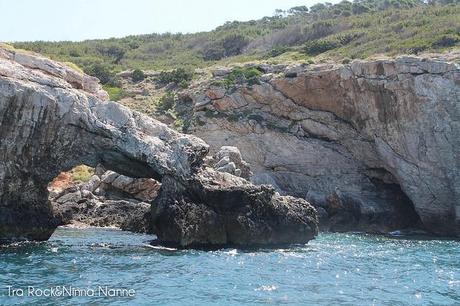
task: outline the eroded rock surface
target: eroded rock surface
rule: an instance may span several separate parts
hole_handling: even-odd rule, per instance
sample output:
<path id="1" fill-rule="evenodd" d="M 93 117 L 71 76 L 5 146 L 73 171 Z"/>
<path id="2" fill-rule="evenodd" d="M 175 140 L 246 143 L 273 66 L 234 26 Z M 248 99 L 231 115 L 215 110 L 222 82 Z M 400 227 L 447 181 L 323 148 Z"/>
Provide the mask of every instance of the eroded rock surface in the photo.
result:
<path id="1" fill-rule="evenodd" d="M 199 247 L 229 245 L 272 245 L 285 244 L 287 240 L 291 243 L 304 243 L 314 237 L 317 233 L 317 225 L 316 210 L 304 200 L 277 194 L 272 187 L 265 185 L 254 185 L 241 178 L 233 176 L 227 173 L 212 171 L 208 168 L 201 171 L 188 182 L 186 189 L 172 177 L 166 176 L 163 181 L 161 192 L 153 204 L 154 230 L 160 240 L 166 243 L 177 244 L 177 237 L 181 237 L 179 245 Z"/>
<path id="2" fill-rule="evenodd" d="M 151 204 L 156 197 L 161 186 L 160 183 L 150 178 L 131 178 L 112 171 L 107 171 L 100 166 L 98 166 L 89 181 L 85 183 L 71 184 L 62 190 L 55 184 L 50 188 L 50 200 L 55 214 L 59 221 L 59 225 L 66 225 L 75 223 L 101 227 L 113 227 L 136 232 L 151 233 Z"/>
<path id="3" fill-rule="evenodd" d="M 241 177 L 247 180 L 250 180 L 252 173 L 250 169 L 250 165 L 242 159 L 241 153 L 237 147 L 229 146 L 223 146 L 209 159 L 208 163 L 216 170 L 220 172 L 224 172 L 229 173 L 236 176 Z"/>
<path id="4" fill-rule="evenodd" d="M 436 58 L 403 57 L 370 61 L 357 61 L 344 65 L 325 64 L 319 65 L 280 66 L 260 65 L 256 66 L 262 73 L 259 83 L 251 86 L 235 84 L 232 89 L 216 86 L 231 70 L 217 70 L 213 79 L 203 81 L 190 89 L 184 96 L 186 101 L 193 100 L 192 125 L 189 132 L 203 139 L 214 148 L 225 146 L 237 146 L 253 171 L 252 182 L 272 184 L 278 191 L 305 198 L 313 203 L 328 221 L 331 229 L 385 231 L 417 225 L 419 216 L 424 226 L 434 233 L 451 236 L 460 234 L 460 81 L 459 54 L 450 54 L 449 57 L 441 55 Z"/>
<path id="5" fill-rule="evenodd" d="M 47 184 L 61 172 L 82 164 L 94 167 L 99 163 L 106 168 L 127 176 L 153 178 L 163 183 L 157 199 L 163 199 L 170 190 L 181 190 L 180 194 L 171 194 L 175 209 L 186 211 L 185 204 L 202 199 L 195 194 L 198 185 L 207 183 L 216 194 L 221 190 L 238 202 L 240 200 L 250 206 L 256 206 L 274 213 L 272 217 L 288 218 L 288 211 L 292 208 L 309 215 L 299 215 L 299 221 L 306 225 L 303 232 L 289 226 L 284 229 L 283 242 L 276 232 L 270 232 L 273 238 L 265 237 L 259 241 L 264 244 L 273 241 L 286 243 L 295 242 L 306 242 L 315 235 L 317 228 L 315 211 L 304 201 L 280 197 L 274 193 L 267 193 L 261 198 L 244 198 L 247 188 L 257 188 L 248 183 L 244 185 L 231 180 L 225 184 L 222 180 L 212 181 L 217 172 L 209 168 L 205 169 L 201 166 L 209 148 L 205 142 L 194 136 L 182 134 L 151 118 L 132 111 L 116 103 L 101 101 L 105 96 L 95 80 L 74 72 L 79 77 L 69 77 L 71 69 L 35 55 L 27 54 L 27 60 L 19 60 L 24 56 L 13 50 L 1 50 L 0 55 L 0 240 L 4 242 L 27 239 L 36 240 L 47 240 L 58 224 L 48 200 Z M 158 218 L 154 212 L 155 227 L 159 233 L 159 238 L 184 246 L 199 244 L 205 240 L 202 235 L 212 236 L 211 232 L 200 231 L 200 235 L 189 235 L 185 241 L 181 235 L 163 235 L 176 219 Z M 179 226 L 182 232 L 187 232 L 189 228 L 201 228 L 206 220 L 191 218 Z M 209 201 L 197 202 L 210 211 L 214 210 Z M 268 214 L 259 214 L 267 219 L 251 219 L 260 224 L 268 222 Z M 238 244 L 257 239 L 236 241 L 227 240 Z M 201 189 L 201 194 L 206 193 L 207 189 Z M 182 198 L 187 198 L 188 202 L 181 202 Z M 213 243 L 210 237 L 207 242 Z M 160 206 L 165 207 L 165 201 Z"/>

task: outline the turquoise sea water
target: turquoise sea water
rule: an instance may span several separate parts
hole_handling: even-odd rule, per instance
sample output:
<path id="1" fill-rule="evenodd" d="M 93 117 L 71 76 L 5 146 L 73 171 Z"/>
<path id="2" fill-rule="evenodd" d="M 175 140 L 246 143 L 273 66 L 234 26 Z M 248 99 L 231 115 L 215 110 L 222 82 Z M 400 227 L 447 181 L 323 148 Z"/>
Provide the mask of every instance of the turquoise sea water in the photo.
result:
<path id="1" fill-rule="evenodd" d="M 215 251 L 153 249 L 144 245 L 153 237 L 106 229 L 58 229 L 49 242 L 0 248 L 0 305 L 255 305 L 259 304 L 278 305 L 282 304 L 293 305 L 460 305 L 460 242 L 449 240 L 415 240 L 356 234 L 322 234 L 308 245 L 282 249 L 264 250 L 248 250 L 226 249 Z M 90 294 L 93 289 L 95 297 L 46 297 L 28 296 L 28 285 L 35 295 L 48 288 L 56 289 L 66 287 L 67 293 Z M 13 289 L 17 296 L 22 288 L 24 296 L 11 297 Z M 119 297 L 106 297 L 111 292 Z"/>

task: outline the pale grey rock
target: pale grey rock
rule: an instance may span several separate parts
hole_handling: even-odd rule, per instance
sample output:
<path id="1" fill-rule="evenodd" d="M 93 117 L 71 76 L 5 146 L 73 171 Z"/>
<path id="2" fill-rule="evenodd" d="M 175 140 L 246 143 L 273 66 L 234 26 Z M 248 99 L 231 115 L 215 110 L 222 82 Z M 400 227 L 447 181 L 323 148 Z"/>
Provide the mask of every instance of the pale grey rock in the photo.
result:
<path id="1" fill-rule="evenodd" d="M 223 77 L 227 75 L 231 72 L 231 69 L 222 67 L 221 68 L 217 68 L 212 70 L 211 72 L 214 77 Z"/>
<path id="2" fill-rule="evenodd" d="M 93 192 L 101 185 L 101 178 L 97 175 L 93 175 L 87 183 L 86 183 L 82 186 L 82 190 L 84 190 L 92 193 Z"/>
<path id="3" fill-rule="evenodd" d="M 237 147 L 229 146 L 222 146 L 219 150 L 208 162 L 212 167 L 218 171 L 222 172 L 226 172 L 245 179 L 249 180 L 252 175 L 249 164 L 242 159 L 240 151 Z"/>

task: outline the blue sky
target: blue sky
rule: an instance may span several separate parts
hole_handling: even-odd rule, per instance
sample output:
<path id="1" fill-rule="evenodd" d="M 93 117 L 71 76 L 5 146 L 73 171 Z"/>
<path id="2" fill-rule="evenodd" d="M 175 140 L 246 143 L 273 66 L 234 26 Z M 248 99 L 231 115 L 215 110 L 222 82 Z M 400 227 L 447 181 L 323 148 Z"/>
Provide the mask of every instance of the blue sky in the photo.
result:
<path id="1" fill-rule="evenodd" d="M 185 33 L 210 30 L 228 21 L 237 20 L 244 21 L 272 15 L 277 8 L 284 9 L 299 5 L 305 5 L 309 6 L 322 1 L 318 0 L 165 0 L 38 0 L 0 0 L 0 41 L 51 40 L 80 40 L 96 38 L 122 37 L 127 35 L 172 32 L 181 32 Z M 334 3 L 339 1 L 328 1 Z"/>

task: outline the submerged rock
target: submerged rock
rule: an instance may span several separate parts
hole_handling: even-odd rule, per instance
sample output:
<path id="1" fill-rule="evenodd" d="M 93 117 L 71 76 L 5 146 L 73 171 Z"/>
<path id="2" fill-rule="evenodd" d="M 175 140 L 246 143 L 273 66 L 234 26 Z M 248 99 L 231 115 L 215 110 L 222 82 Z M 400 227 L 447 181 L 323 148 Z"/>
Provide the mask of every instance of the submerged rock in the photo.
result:
<path id="1" fill-rule="evenodd" d="M 223 242 L 214 238 L 214 232 L 205 228 L 207 214 L 198 214 L 187 222 L 187 232 L 200 228 L 199 235 L 192 234 L 183 239 L 183 232 L 167 230 L 178 227 L 174 224 L 185 212 L 175 202 L 183 202 L 200 207 L 204 211 L 213 212 L 218 199 L 224 201 L 223 195 L 229 199 L 242 200 L 256 216 L 253 220 L 259 224 L 280 232 L 269 231 L 268 237 L 250 233 L 252 226 L 237 226 L 241 240 L 227 239 L 228 242 L 240 244 L 260 244 L 306 242 L 317 234 L 316 211 L 305 201 L 281 197 L 273 192 L 263 191 L 269 187 L 256 187 L 244 180 L 225 174 L 229 179 L 223 180 L 220 173 L 212 169 L 203 170 L 203 161 L 209 150 L 208 144 L 196 137 L 179 133 L 151 118 L 128 109 L 116 103 L 103 101 L 106 97 L 95 80 L 83 75 L 73 78 L 71 69 L 38 56 L 29 54 L 26 60 L 15 60 L 24 56 L 16 51 L 0 49 L 0 241 L 7 242 L 22 240 L 47 240 L 59 223 L 48 200 L 47 184 L 60 173 L 81 164 L 93 167 L 101 163 L 105 168 L 127 176 L 152 178 L 163 183 L 156 202 L 166 213 L 159 223 L 159 211 L 154 207 L 154 227 L 158 231 L 160 240 L 177 243 L 182 246 L 190 246 L 204 242 L 212 244 Z M 216 222 L 233 222 L 240 225 L 241 213 L 227 213 L 224 220 L 215 218 Z M 225 227 L 227 235 L 233 235 L 231 227 Z M 297 220 L 292 227 L 288 220 Z M 181 191 L 174 194 L 171 190 Z M 182 186 L 177 189 L 170 186 Z"/>

